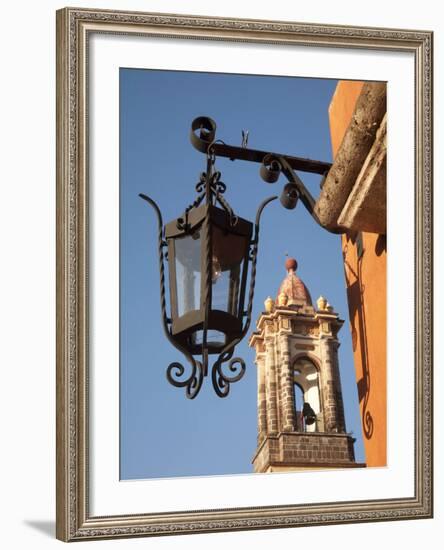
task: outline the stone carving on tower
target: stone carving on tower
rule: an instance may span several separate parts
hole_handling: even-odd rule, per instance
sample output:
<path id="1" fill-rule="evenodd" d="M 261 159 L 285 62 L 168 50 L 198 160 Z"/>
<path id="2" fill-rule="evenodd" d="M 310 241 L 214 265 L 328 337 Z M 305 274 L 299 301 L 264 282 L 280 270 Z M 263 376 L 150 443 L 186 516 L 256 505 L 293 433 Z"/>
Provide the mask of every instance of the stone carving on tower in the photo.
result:
<path id="1" fill-rule="evenodd" d="M 296 259 L 287 259 L 286 264 L 287 275 L 280 286 L 275 301 L 270 296 L 265 302 L 265 310 L 257 320 L 257 330 L 250 338 L 249 345 L 255 349 L 258 381 L 258 442 L 253 461 L 254 472 L 291 471 L 302 469 L 364 466 L 355 462 L 354 451 L 354 438 L 346 432 L 337 350 L 339 346 L 338 333 L 344 322 L 322 295 L 314 308 L 308 288 L 296 274 L 297 264 Z"/>

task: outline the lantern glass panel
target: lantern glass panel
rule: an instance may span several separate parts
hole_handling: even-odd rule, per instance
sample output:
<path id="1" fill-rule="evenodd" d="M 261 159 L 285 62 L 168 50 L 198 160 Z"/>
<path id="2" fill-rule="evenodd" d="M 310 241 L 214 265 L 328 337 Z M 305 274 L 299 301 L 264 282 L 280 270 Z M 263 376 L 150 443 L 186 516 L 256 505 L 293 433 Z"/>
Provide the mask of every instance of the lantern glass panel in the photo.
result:
<path id="1" fill-rule="evenodd" d="M 213 225 L 212 242 L 212 309 L 224 311 L 236 317 L 238 316 L 241 285 L 243 268 L 249 240 L 244 236 L 231 233 Z"/>
<path id="2" fill-rule="evenodd" d="M 201 266 L 200 249 L 201 245 L 200 232 L 196 231 L 191 234 L 174 240 L 175 252 L 176 286 L 177 296 L 177 313 L 179 317 L 189 312 L 200 308 L 201 278 Z"/>
<path id="3" fill-rule="evenodd" d="M 221 348 L 225 345 L 226 341 L 226 335 L 222 332 L 215 330 L 209 329 L 207 332 L 207 344 L 217 347 Z M 203 338 L 204 330 L 199 330 L 192 334 L 192 341 L 193 345 L 199 346 L 203 344 Z"/>

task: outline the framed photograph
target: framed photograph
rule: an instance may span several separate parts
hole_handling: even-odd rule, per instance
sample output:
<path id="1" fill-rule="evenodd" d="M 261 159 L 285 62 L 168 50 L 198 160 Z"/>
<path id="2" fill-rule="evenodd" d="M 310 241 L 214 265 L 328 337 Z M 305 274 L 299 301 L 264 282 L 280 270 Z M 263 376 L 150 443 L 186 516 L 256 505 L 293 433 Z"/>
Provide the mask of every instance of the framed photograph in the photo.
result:
<path id="1" fill-rule="evenodd" d="M 57 535 L 63 541 L 425 518 L 432 517 L 432 32 L 66 8 L 57 12 Z"/>

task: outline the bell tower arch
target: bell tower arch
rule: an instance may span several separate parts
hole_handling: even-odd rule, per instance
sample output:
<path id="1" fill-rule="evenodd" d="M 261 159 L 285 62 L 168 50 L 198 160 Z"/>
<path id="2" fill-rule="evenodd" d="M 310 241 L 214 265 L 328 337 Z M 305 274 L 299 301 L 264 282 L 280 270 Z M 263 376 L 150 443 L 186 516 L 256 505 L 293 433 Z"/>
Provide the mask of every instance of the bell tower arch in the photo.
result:
<path id="1" fill-rule="evenodd" d="M 297 262 L 293 259 L 287 259 L 286 264 L 287 275 L 280 286 L 275 300 L 269 297 L 265 302 L 265 310 L 257 320 L 257 331 L 252 334 L 249 343 L 255 349 L 258 378 L 258 440 L 253 462 L 255 472 L 288 471 L 299 469 L 364 466 L 355 462 L 354 451 L 354 438 L 346 432 L 338 355 L 339 342 L 338 334 L 344 322 L 322 295 L 314 308 L 308 288 L 296 274 Z"/>
<path id="2" fill-rule="evenodd" d="M 297 398 L 295 402 L 295 408 L 297 417 L 296 430 L 310 432 L 323 431 L 324 426 L 323 409 L 321 406 L 321 400 L 319 383 L 320 379 L 320 372 L 312 360 L 305 356 L 303 356 L 293 361 L 292 367 L 295 387 L 300 389 L 300 404 Z"/>

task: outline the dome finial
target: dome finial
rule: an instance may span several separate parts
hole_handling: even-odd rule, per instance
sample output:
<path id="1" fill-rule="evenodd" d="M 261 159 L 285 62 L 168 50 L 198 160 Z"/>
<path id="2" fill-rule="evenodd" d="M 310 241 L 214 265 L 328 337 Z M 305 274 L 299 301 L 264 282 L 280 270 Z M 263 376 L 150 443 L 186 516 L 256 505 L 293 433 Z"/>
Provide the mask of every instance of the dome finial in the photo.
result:
<path id="1" fill-rule="evenodd" d="M 288 257 L 285 262 L 285 268 L 287 271 L 288 272 L 292 271 L 295 272 L 298 266 L 296 259 Z"/>

